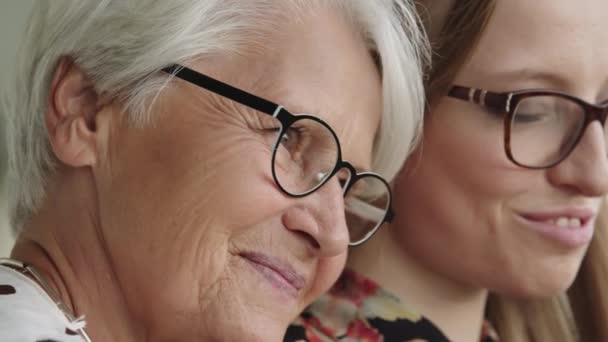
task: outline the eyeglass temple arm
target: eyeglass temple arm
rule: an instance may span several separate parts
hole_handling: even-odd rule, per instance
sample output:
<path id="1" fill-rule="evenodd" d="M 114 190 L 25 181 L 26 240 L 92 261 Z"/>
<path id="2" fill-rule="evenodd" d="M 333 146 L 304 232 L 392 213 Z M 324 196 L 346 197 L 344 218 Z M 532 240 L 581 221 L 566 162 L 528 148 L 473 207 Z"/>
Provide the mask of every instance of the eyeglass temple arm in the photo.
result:
<path id="1" fill-rule="evenodd" d="M 492 110 L 503 112 L 510 112 L 513 93 L 499 93 L 487 91 L 487 90 L 455 85 L 448 91 L 448 96 L 473 103 L 474 103 Z"/>
<path id="2" fill-rule="evenodd" d="M 161 70 L 181 79 L 196 85 L 221 96 L 225 97 L 263 113 L 276 117 L 283 108 L 277 104 L 252 94 L 210 77 L 184 66 L 178 64 L 174 64 Z"/>

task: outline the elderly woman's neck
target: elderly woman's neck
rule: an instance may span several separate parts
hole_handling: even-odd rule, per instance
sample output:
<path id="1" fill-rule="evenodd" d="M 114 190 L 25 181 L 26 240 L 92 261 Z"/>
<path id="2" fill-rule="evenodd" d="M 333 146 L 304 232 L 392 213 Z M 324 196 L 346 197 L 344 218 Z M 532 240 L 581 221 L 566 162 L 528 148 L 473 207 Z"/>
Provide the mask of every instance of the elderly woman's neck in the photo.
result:
<path id="1" fill-rule="evenodd" d="M 348 267 L 370 278 L 401 299 L 406 306 L 424 316 L 436 324 L 451 341 L 478 341 L 482 328 L 485 307 L 487 299 L 487 291 L 483 289 L 472 288 L 440 275 L 416 261 L 390 233 L 390 229 L 397 229 L 397 226 L 381 230 L 370 241 L 360 247 L 353 249 L 349 255 Z"/>
<path id="2" fill-rule="evenodd" d="M 95 190 L 82 175 L 76 175 L 73 180 L 59 179 L 49 187 L 48 199 L 27 222 L 18 238 L 12 253 L 11 257 L 33 266 L 60 297 L 75 316 L 85 316 L 88 333 L 96 340 L 115 340 L 126 341 L 137 340 L 131 328 L 131 318 L 119 284 L 114 274 L 112 266 L 113 261 L 109 259 L 100 230 L 95 197 Z M 54 191 L 58 186 L 60 182 L 62 191 Z"/>

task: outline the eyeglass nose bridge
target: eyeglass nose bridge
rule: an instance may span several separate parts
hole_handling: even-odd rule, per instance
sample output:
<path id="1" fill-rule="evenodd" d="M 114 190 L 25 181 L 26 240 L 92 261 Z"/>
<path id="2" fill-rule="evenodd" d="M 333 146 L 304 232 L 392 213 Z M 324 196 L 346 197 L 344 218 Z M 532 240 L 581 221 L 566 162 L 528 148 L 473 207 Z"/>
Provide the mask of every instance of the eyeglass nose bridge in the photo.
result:
<path id="1" fill-rule="evenodd" d="M 585 125 L 586 126 L 597 119 L 603 127 L 606 123 L 606 122 L 608 115 L 608 102 L 607 104 L 601 105 L 600 106 L 594 105 L 589 108 L 584 109 L 588 111 L 587 118 Z"/>
<path id="2" fill-rule="evenodd" d="M 359 177 L 357 172 L 355 168 L 351 163 L 347 161 L 342 160 L 338 162 L 334 171 L 334 175 L 338 174 L 340 170 L 345 169 L 349 172 L 349 176 L 342 188 L 343 194 L 344 196 L 349 191 L 352 186 L 356 181 Z"/>

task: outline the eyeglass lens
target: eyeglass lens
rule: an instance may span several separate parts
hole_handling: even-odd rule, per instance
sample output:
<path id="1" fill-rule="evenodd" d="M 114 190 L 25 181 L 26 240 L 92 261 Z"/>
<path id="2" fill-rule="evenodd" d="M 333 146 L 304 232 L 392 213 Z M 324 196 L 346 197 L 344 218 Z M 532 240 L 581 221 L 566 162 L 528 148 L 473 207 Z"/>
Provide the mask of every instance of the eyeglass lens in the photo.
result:
<path id="1" fill-rule="evenodd" d="M 522 99 L 515 108 L 510 125 L 510 147 L 513 158 L 520 164 L 531 167 L 543 167 L 557 162 L 571 152 L 584 129 L 585 115 L 584 107 L 569 99 L 556 96 L 547 95 L 545 96 L 534 96 Z"/>
<path id="2" fill-rule="evenodd" d="M 283 189 L 293 195 L 299 196 L 307 194 L 315 190 L 325 182 L 333 173 L 340 159 L 339 144 L 335 136 L 327 126 L 311 118 L 305 117 L 298 119 L 288 127 L 281 130 L 274 148 L 273 167 L 276 180 Z M 367 239 L 384 220 L 390 203 L 390 192 L 386 183 L 373 173 L 357 178 L 355 182 L 349 185 L 349 190 L 345 193 L 346 219 L 349 230 L 351 244 Z M 336 176 L 340 177 L 345 171 L 341 170 Z"/>
<path id="3" fill-rule="evenodd" d="M 329 129 L 321 123 L 312 119 L 304 118 L 296 121 L 281 131 L 274 148 L 273 166 L 276 178 L 282 188 L 289 193 L 297 196 L 306 194 L 314 190 L 325 182 L 335 168 L 339 157 L 339 145 L 335 137 Z"/>
<path id="4" fill-rule="evenodd" d="M 360 178 L 351 186 L 345 196 L 346 220 L 349 230 L 351 244 L 355 244 L 367 240 L 383 222 L 389 209 L 390 201 L 390 192 L 387 184 L 379 178 L 373 175 L 368 175 Z"/>

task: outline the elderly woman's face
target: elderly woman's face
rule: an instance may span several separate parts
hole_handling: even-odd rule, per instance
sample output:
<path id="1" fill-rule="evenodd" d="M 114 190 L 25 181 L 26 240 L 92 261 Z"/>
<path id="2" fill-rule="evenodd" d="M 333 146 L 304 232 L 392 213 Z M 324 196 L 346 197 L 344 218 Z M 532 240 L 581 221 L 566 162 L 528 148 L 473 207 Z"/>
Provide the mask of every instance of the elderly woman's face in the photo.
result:
<path id="1" fill-rule="evenodd" d="M 597 120 L 587 127 L 579 143 L 567 158 L 555 167 L 535 170 L 519 167 L 507 158 L 503 138 L 503 115 L 454 98 L 444 97 L 426 117 L 424 143 L 397 182 L 395 206 L 403 249 L 429 268 L 459 283 L 522 296 L 548 296 L 564 290 L 570 285 L 578 271 L 593 234 L 593 227 L 602 197 L 608 190 L 608 166 L 603 128 Z M 592 104 L 608 101 L 608 23 L 604 15 L 608 9 L 608 2 L 599 0 L 573 1 L 514 1 L 497 1 L 497 8 L 472 58 L 455 79 L 455 84 L 501 92 L 536 88 L 558 90 L 581 98 Z M 539 106 L 526 106 L 529 114 L 541 109 L 548 116 L 522 117 L 517 123 L 523 125 L 518 135 L 512 132 L 511 145 L 523 146 L 516 158 L 543 150 L 550 144 L 559 145 L 554 140 L 538 138 L 551 114 L 563 108 L 553 101 L 541 101 Z M 560 120 L 566 120 L 577 113 L 570 109 Z"/>
<path id="2" fill-rule="evenodd" d="M 277 124 L 274 119 L 184 82 L 175 80 L 154 103 L 155 120 L 146 127 L 137 129 L 118 121 L 112 128 L 105 162 L 99 169 L 101 182 L 100 207 L 104 238 L 118 277 L 136 317 L 154 329 L 149 333 L 173 339 L 183 336 L 200 336 L 207 339 L 238 340 L 244 337 L 265 341 L 280 340 L 288 323 L 309 303 L 328 289 L 340 273 L 346 258 L 348 234 L 345 224 L 342 193 L 336 177 L 308 197 L 297 199 L 288 197 L 280 191 L 271 174 L 272 145 Z M 318 15 L 302 23 L 286 25 L 283 32 L 267 37 L 272 50 L 238 57 L 220 57 L 202 60 L 190 65 L 193 69 L 283 105 L 294 113 L 308 113 L 323 118 L 336 132 L 342 145 L 343 158 L 360 167 L 370 168 L 372 147 L 381 112 L 381 84 L 376 66 L 362 39 L 338 16 Z"/>

